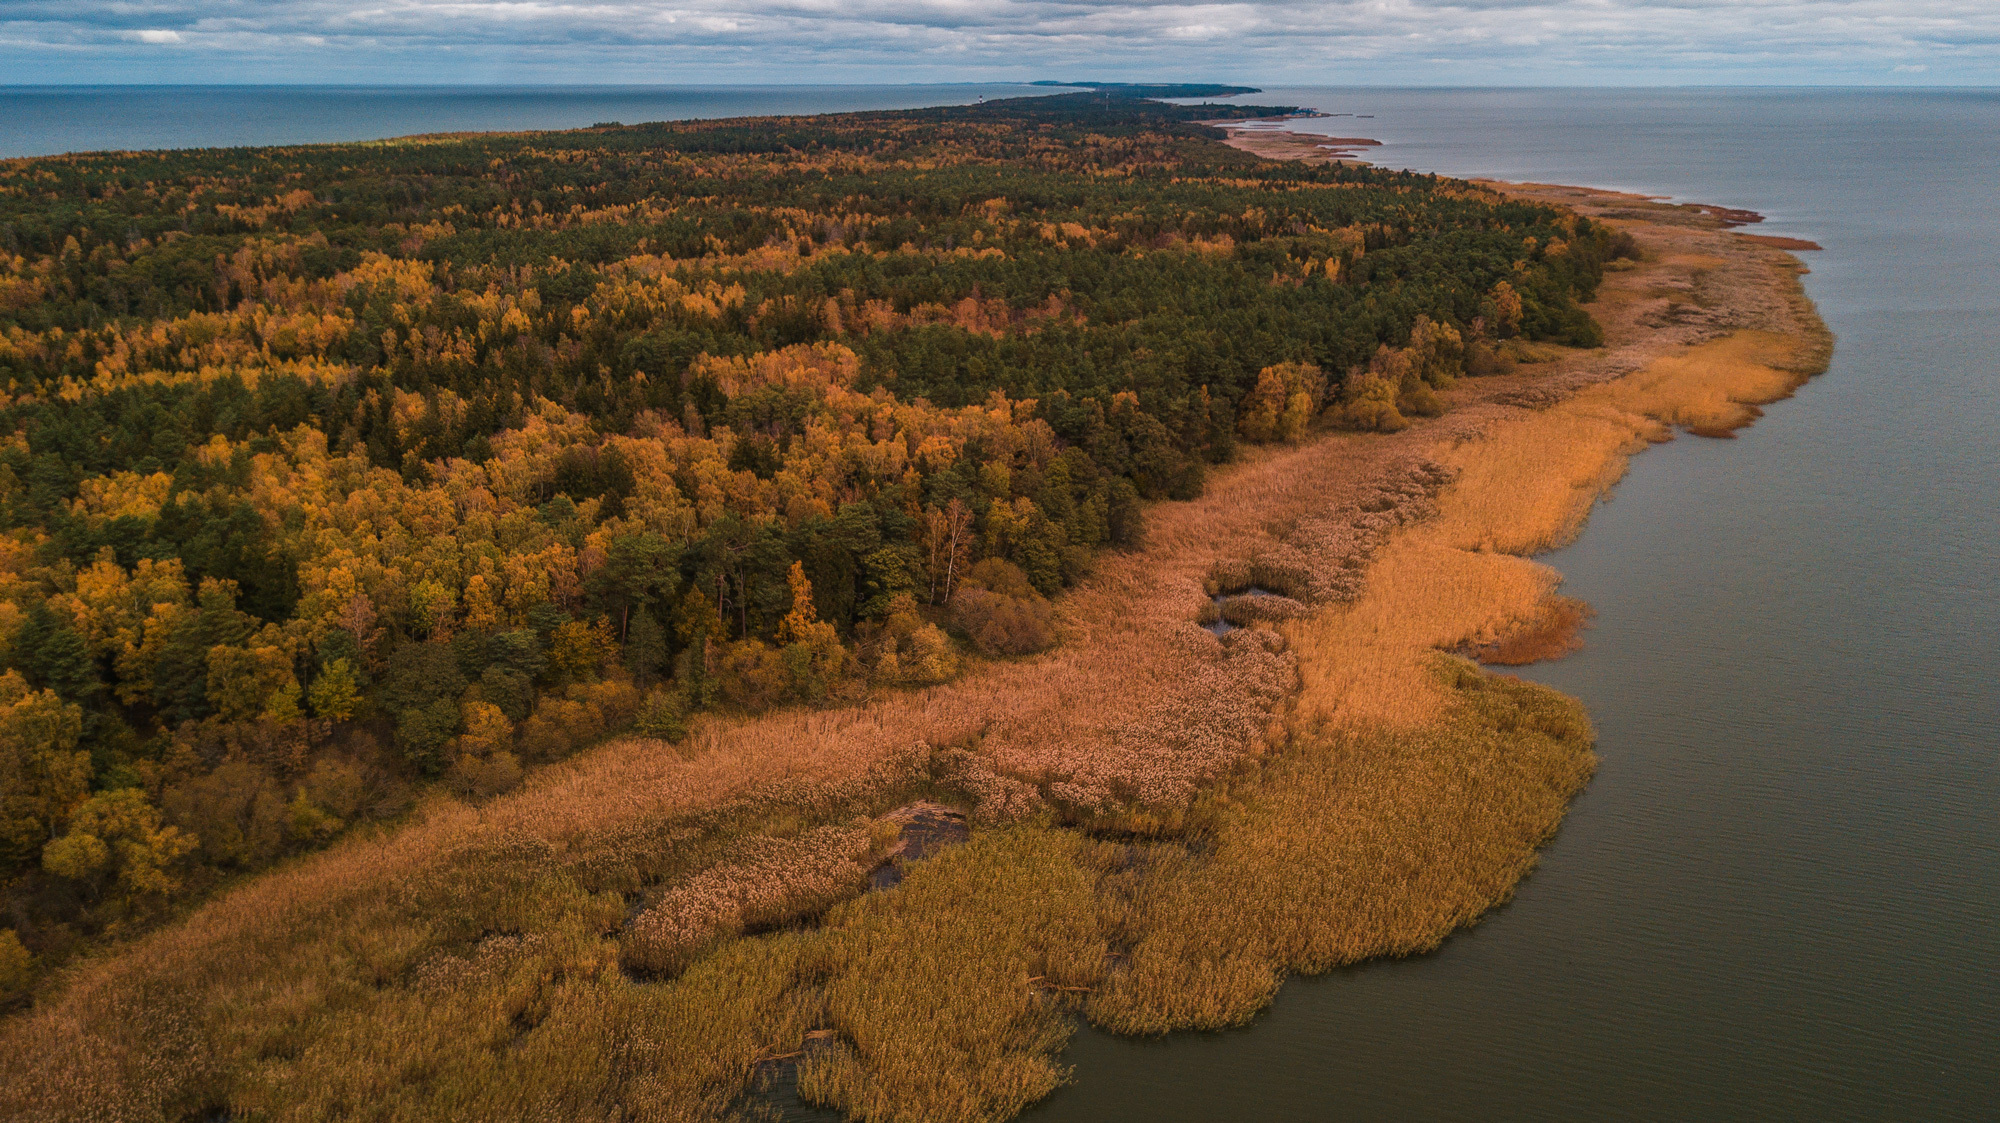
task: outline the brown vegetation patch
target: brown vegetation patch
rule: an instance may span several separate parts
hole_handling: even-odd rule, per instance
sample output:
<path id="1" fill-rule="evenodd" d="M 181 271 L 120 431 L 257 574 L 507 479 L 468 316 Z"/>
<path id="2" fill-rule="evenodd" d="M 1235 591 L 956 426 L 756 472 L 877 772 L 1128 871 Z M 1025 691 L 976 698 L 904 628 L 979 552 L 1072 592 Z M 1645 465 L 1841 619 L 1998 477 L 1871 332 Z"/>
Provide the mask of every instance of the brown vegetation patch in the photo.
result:
<path id="1" fill-rule="evenodd" d="M 1681 205 L 1686 209 L 1700 213 L 1716 219 L 1725 227 L 1731 227 L 1764 222 L 1764 216 L 1757 212 L 1745 209 L 1695 203 Z"/>
<path id="2" fill-rule="evenodd" d="M 1493 641 L 1469 649 L 1466 653 L 1485 665 L 1516 666 L 1563 658 L 1584 646 L 1581 633 L 1596 612 L 1588 603 L 1557 595 L 1546 600 L 1534 615 L 1520 621 Z"/>
<path id="3" fill-rule="evenodd" d="M 1217 606 L 1218 618 L 1239 627 L 1282 620 L 1301 618 L 1310 614 L 1312 609 L 1306 605 L 1289 597 L 1253 587 L 1241 594 L 1222 598 Z"/>
<path id="4" fill-rule="evenodd" d="M 1820 251 L 1824 247 L 1810 240 L 1787 236 L 1746 234 L 1738 232 L 1737 237 L 1758 245 L 1786 251 Z"/>
<path id="5" fill-rule="evenodd" d="M 1256 777 L 1215 797 L 1229 809 L 1208 857 L 1161 862 L 1121 923 L 1131 944 L 1129 964 L 1105 978 L 1085 1008 L 1093 1021 L 1122 1033 L 1242 1025 L 1267 1004 L 1286 972 L 1314 973 L 1379 955 L 1404 955 L 1433 949 L 1450 933 L 1508 897 L 1594 768 L 1589 724 L 1579 705 L 1547 688 L 1486 676 L 1459 661 L 1445 660 L 1434 669 L 1451 700 L 1439 722 L 1409 733 L 1349 732 L 1325 726 L 1305 727 Z"/>
<path id="6" fill-rule="evenodd" d="M 896 837 L 900 824 L 886 819 L 878 824 L 820 828 L 793 839 L 757 838 L 746 843 L 724 864 L 709 868 L 667 891 L 628 926 L 620 959 L 626 970 L 645 977 L 675 976 L 720 942 L 742 934 L 768 930 L 817 915 L 836 902 L 863 891 L 870 872 L 887 853 L 887 843 Z"/>
<path id="7" fill-rule="evenodd" d="M 1380 146 L 1382 142 L 1373 139 L 1333 137 L 1268 128 L 1243 128 L 1239 122 L 1213 122 L 1215 126 L 1222 129 L 1230 146 L 1267 159 L 1289 160 L 1309 164 L 1336 162 L 1362 163 L 1356 150 Z"/>

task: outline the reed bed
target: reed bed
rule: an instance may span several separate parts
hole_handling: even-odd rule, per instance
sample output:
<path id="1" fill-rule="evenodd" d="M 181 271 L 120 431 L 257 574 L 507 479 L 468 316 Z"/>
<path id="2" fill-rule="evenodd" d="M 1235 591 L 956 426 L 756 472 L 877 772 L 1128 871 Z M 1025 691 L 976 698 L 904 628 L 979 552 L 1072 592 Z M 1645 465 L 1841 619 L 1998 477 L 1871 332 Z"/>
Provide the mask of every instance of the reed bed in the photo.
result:
<path id="1" fill-rule="evenodd" d="M 1631 454 L 1671 436 L 1674 427 L 1740 426 L 1754 419 L 1755 404 L 1790 394 L 1805 377 L 1798 366 L 1808 359 L 1813 340 L 1764 332 L 1740 332 L 1660 358 L 1624 378 L 1585 388 L 1541 410 L 1516 409 L 1434 451 L 1456 480 L 1436 501 L 1436 516 L 1399 534 L 1375 557 L 1365 596 L 1351 607 L 1285 626 L 1300 657 L 1301 712 L 1351 728 L 1416 728 L 1437 720 L 1444 699 L 1423 666 L 1429 651 L 1489 647 L 1562 611 L 1554 594 L 1561 575 L 1528 557 L 1573 541 L 1592 505 L 1623 475 Z"/>
<path id="2" fill-rule="evenodd" d="M 722 942 L 750 930 L 773 927 L 821 912 L 839 901 L 860 893 L 872 868 L 885 857 L 898 832 L 894 822 L 816 828 L 792 839 L 760 837 L 747 841 L 729 859 L 671 887 L 627 926 L 620 962 L 627 970 L 656 975 L 676 975 Z"/>
<path id="3" fill-rule="evenodd" d="M 1461 661 L 1439 656 L 1429 670 L 1447 701 L 1439 718 L 1412 730 L 1359 732 L 1326 723 L 1299 730 L 1288 748 L 1253 777 L 1213 797 L 1225 806 L 1209 854 L 1163 863 L 1140 896 L 1130 960 L 1088 1004 L 1091 1020 L 1116 1031 L 1138 1034 L 1243 1024 L 1267 1004 L 1286 972 L 1316 973 L 1372 957 L 1425 952 L 1508 896 L 1593 770 L 1590 724 L 1577 703 L 1543 687 L 1485 675 Z"/>
<path id="4" fill-rule="evenodd" d="M 1594 609 L 1587 603 L 1566 597 L 1554 596 L 1544 601 L 1533 617 L 1519 621 L 1493 641 L 1469 648 L 1470 655 L 1484 665 L 1518 666 L 1562 658 L 1583 646 L 1582 632 L 1594 615 Z"/>

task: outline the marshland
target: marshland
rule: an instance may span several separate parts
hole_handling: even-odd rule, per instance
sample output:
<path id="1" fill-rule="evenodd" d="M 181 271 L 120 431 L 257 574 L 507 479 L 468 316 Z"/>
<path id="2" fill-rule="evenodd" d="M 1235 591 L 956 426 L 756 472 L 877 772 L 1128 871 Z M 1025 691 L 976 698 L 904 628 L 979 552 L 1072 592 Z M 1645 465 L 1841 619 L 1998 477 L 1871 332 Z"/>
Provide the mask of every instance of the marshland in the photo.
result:
<path id="1" fill-rule="evenodd" d="M 802 1099 L 870 1119 L 1006 1119 L 1056 1089 L 1079 1021 L 1129 1035 L 1244 1025 L 1290 975 L 1429 950 L 1509 896 L 1594 770 L 1592 723 L 1575 700 L 1470 662 L 1524 663 L 1569 649 L 1586 614 L 1532 556 L 1568 543 L 1632 454 L 1677 432 L 1726 433 L 1824 367 L 1830 345 L 1784 251 L 1734 234 L 1714 215 L 1623 197 L 1259 159 L 1173 106 L 1059 97 L 947 110 L 430 140 L 395 146 L 71 157 L 8 164 L 7 730 L 10 928 L 4 1106 L 19 1117 L 729 1118 L 782 1066 Z"/>

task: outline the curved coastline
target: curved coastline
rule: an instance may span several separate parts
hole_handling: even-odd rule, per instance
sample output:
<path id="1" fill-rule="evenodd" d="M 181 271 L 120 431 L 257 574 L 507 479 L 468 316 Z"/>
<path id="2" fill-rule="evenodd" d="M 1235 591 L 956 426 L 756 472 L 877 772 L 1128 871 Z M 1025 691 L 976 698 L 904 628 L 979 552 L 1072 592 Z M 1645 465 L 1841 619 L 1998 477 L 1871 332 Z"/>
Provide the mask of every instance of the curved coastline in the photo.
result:
<path id="1" fill-rule="evenodd" d="M 1588 189 L 1520 185 L 1501 189 L 1572 207 L 1633 232 L 1647 260 L 1608 279 L 1593 310 L 1608 331 L 1598 352 L 1523 349 L 1513 372 L 1461 383 L 1442 417 L 1391 437 L 1330 435 L 1301 448 L 1259 452 L 1217 479 L 1208 498 L 1159 510 L 1153 548 L 1111 563 L 1064 607 L 1068 649 L 1044 660 L 991 666 L 978 688 L 1003 698 L 1065 675 L 1077 693 L 1135 690 L 1160 674 L 1179 675 L 1198 704 L 1238 708 L 1194 729 L 1251 743 L 1173 768 L 1202 794 L 1177 818 L 1117 812 L 991 820 L 968 843 L 914 868 L 899 890 L 838 904 L 814 928 L 728 942 L 669 988 L 623 979 L 586 893 L 564 949 L 495 946 L 501 985 L 531 1012 L 573 985 L 607 992 L 537 1052 L 567 1047 L 600 1057 L 612 1027 L 704 1039 L 663 1044 L 654 1064 L 686 1066 L 643 1089 L 654 1111 L 682 1110 L 789 1062 L 807 1098 L 876 1117 L 995 1118 L 1019 1111 L 1067 1077 L 1058 1059 L 1072 1014 L 1127 1033 L 1242 1024 L 1265 1006 L 1286 974 L 1426 950 L 1510 895 L 1592 768 L 1587 718 L 1573 699 L 1481 672 L 1436 652 L 1501 643 L 1543 618 L 1561 577 L 1530 558 L 1571 538 L 1632 454 L 1678 430 L 1723 436 L 1823 368 L 1830 341 L 1796 284 L 1796 259 L 1708 214 Z M 427 855 L 535 826 L 557 793 L 611 793 L 642 777 L 711 817 L 739 810 L 758 772 L 809 768 L 826 744 L 895 726 L 940 748 L 992 740 L 991 759 L 1007 763 L 1010 744 L 1060 736 L 1073 704 L 1055 696 L 1026 716 L 967 706 L 970 688 L 895 699 L 840 715 L 777 715 L 777 748 L 731 754 L 739 722 L 705 730 L 687 759 L 635 741 L 607 747 L 484 809 L 438 807 L 402 839 L 360 840 L 339 850 L 369 874 L 320 905 L 333 910 L 426 876 Z M 54 1041 L 75 1045 L 84 1012 L 99 1017 L 200 958 L 196 979 L 228 972 L 232 949 L 263 948 L 316 916 L 295 895 L 323 886 L 332 862 L 314 859 L 204 909 L 177 944 L 156 936 L 132 963 L 95 965 L 72 979 L 67 1006 L 31 1017 Z M 1298 573 L 1314 612 L 1223 644 L 1187 634 L 1218 565 Z M 383 1032 L 440 1033 L 464 1005 L 414 994 L 392 1019 L 354 1017 L 320 1042 L 319 1072 Z M 831 787 L 866 793 L 891 754 L 859 751 L 837 757 Z M 966 780 L 967 757 L 935 753 L 890 789 Z M 292 993 L 276 975 L 235 995 L 238 1005 L 329 1000 Z M 1160 716 L 1116 704 L 1098 720 L 1110 739 Z M 935 996 L 897 1011 L 892 1025 L 870 1006 L 886 994 Z M 952 1055 L 926 1047 L 945 1038 L 977 1045 Z M 396 963 L 393 931 L 373 954 Z M 507 1082 L 499 1069 L 466 1078 Z"/>

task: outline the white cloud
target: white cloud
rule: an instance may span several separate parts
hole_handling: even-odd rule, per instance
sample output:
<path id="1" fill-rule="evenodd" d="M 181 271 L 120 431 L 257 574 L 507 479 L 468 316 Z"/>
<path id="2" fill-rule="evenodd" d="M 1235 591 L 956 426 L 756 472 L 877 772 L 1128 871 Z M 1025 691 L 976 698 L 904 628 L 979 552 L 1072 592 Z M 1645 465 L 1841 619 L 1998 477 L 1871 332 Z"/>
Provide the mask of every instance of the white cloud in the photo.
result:
<path id="1" fill-rule="evenodd" d="M 30 58 L 37 43 L 73 61 L 96 50 L 109 70 L 132 44 L 182 44 L 168 56 L 188 80 L 227 80 L 250 68 L 273 74 L 306 63 L 317 74 L 475 81 L 501 63 L 532 81 L 680 81 L 727 74 L 740 81 L 1076 77 L 1237 79 L 1270 84 L 1324 77 L 1330 64 L 1376 80 L 1418 81 L 1462 78 L 1467 69 L 1531 80 L 1539 73 L 1612 82 L 1648 74 L 1660 80 L 1805 80 L 1928 72 L 2000 83 L 2000 3 L 1984 0 L 1267 0 L 1204 3 L 1179 0 L 287 0 L 0 0 L 0 62 Z"/>

